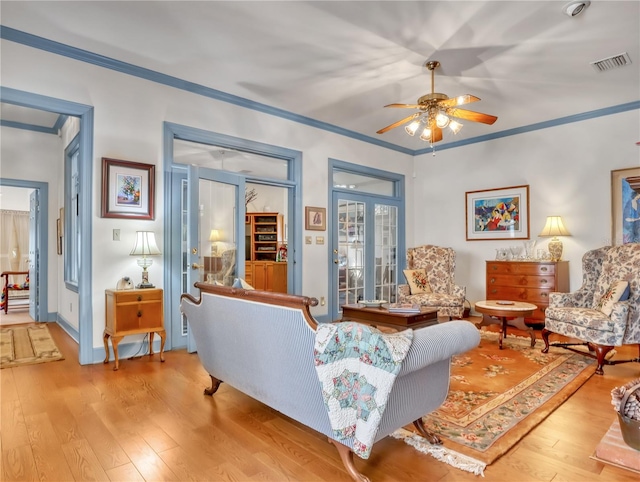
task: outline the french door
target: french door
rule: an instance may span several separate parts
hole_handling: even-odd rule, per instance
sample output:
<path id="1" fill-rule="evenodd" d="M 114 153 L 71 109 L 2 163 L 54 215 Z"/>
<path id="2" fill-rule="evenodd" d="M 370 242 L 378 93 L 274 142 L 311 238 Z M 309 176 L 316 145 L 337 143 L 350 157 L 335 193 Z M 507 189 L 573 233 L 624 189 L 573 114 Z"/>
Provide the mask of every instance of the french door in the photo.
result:
<path id="1" fill-rule="evenodd" d="M 245 192 L 245 178 L 228 172 L 193 166 L 188 166 L 186 199 L 182 230 L 183 235 L 182 250 L 182 292 L 191 294 L 198 297 L 200 292 L 193 286 L 197 282 L 206 282 L 232 285 L 234 277 L 244 277 L 244 262 L 238 262 L 244 260 L 245 245 L 244 232 L 244 202 L 240 202 L 240 194 Z M 195 351 L 195 346 L 189 334 L 187 344 L 188 351 Z M 188 329 L 185 324 L 182 329 Z"/>
<path id="2" fill-rule="evenodd" d="M 334 192 L 333 196 L 332 259 L 331 276 L 332 280 L 331 313 L 332 319 L 340 318 L 343 305 L 356 303 L 361 300 L 372 299 L 395 302 L 398 270 L 398 237 L 399 203 L 369 195 L 343 192 Z"/>

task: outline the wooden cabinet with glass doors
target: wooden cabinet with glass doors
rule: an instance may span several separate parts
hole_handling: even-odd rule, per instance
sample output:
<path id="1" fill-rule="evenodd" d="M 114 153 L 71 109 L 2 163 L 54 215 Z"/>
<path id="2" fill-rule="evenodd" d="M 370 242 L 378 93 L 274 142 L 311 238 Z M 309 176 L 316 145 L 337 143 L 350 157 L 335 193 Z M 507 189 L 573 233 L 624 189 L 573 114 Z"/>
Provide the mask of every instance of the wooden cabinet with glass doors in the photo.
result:
<path id="1" fill-rule="evenodd" d="M 247 213 L 245 219 L 245 280 L 255 288 L 268 291 L 287 292 L 287 261 L 282 259 L 283 248 L 287 248 L 283 240 L 283 215 L 278 213 Z"/>

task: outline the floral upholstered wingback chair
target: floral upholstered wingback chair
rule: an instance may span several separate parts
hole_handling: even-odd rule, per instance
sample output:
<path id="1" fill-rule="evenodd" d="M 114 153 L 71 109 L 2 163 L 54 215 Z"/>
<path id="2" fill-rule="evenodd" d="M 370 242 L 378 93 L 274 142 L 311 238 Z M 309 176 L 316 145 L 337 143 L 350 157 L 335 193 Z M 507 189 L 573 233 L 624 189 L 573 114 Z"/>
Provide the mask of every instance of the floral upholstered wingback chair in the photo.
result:
<path id="1" fill-rule="evenodd" d="M 614 347 L 629 344 L 640 344 L 640 243 L 629 243 L 623 245 L 599 248 L 588 252 L 583 256 L 583 284 L 579 290 L 571 293 L 551 293 L 549 297 L 549 305 L 545 312 L 545 326 L 542 332 L 542 336 L 545 343 L 544 353 L 548 352 L 549 346 L 560 346 L 574 351 L 572 345 L 587 345 L 590 351 L 587 355 L 597 359 L 596 374 L 603 374 L 603 365 L 613 363 L 606 360 L 607 353 Z M 581 343 L 549 343 L 549 336 L 554 333 L 583 341 Z M 629 360 L 616 360 L 615 363 L 640 360 L 638 358 Z"/>
<path id="2" fill-rule="evenodd" d="M 456 252 L 451 248 L 441 247 L 430 245 L 425 245 L 407 249 L 407 268 L 404 276 L 421 280 L 416 288 L 415 283 L 407 284 L 400 284 L 397 291 L 399 303 L 410 303 L 438 309 L 438 316 L 447 316 L 451 318 L 462 318 L 463 314 L 467 288 L 455 285 L 455 264 Z M 426 284 L 421 272 L 417 275 L 412 271 L 424 269 L 426 277 Z"/>

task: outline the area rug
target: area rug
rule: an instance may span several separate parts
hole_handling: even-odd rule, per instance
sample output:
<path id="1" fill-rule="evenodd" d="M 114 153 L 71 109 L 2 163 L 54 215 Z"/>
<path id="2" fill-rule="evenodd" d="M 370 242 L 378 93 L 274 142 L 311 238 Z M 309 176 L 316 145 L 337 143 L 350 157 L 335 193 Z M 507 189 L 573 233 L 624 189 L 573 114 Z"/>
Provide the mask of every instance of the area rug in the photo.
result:
<path id="1" fill-rule="evenodd" d="M 441 407 L 423 418 L 426 428 L 439 435 L 443 442 L 443 446 L 434 446 L 413 432 L 403 429 L 396 431 L 392 436 L 403 440 L 417 449 L 451 465 L 482 476 L 484 468 L 500 457 L 565 401 L 594 374 L 594 359 L 559 348 L 551 347 L 548 354 L 541 353 L 543 344 L 539 339 L 534 348 L 530 348 L 530 338 L 507 336 L 503 342 L 504 350 L 498 349 L 498 333 L 482 331 L 480 346 L 452 359 L 451 380 L 449 394 Z"/>
<path id="2" fill-rule="evenodd" d="M 35 364 L 65 359 L 64 358 L 53 340 L 46 324 L 34 324 L 36 325 L 17 326 L 0 329 L 0 368 L 8 368 L 23 365 Z"/>

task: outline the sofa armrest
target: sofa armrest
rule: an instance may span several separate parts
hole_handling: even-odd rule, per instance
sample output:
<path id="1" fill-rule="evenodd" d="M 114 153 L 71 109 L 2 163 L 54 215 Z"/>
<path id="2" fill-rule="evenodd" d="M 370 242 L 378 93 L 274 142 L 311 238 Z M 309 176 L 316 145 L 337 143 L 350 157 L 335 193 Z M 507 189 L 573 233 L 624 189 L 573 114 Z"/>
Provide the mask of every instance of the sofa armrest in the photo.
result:
<path id="1" fill-rule="evenodd" d="M 423 368 L 434 363 L 448 359 L 454 355 L 463 353 L 477 346 L 480 341 L 479 331 L 475 325 L 467 321 L 455 320 L 414 330 L 414 335 L 411 347 L 404 361 L 399 374 L 400 377 Z"/>

